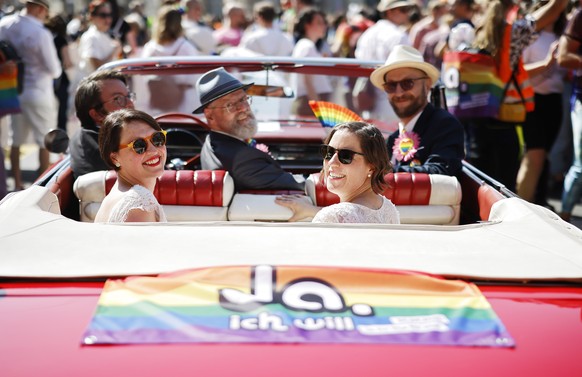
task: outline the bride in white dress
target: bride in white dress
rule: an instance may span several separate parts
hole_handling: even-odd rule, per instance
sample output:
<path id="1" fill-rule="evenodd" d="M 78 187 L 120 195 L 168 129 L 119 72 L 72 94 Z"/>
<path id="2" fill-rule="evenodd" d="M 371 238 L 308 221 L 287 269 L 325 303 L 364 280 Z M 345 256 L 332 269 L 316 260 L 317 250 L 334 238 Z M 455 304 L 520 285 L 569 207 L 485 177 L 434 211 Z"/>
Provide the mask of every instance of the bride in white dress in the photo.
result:
<path id="1" fill-rule="evenodd" d="M 162 208 L 153 194 L 157 179 L 163 172 L 167 154 L 165 133 L 154 119 L 146 113 L 138 110 L 130 109 L 124 109 L 113 112 L 107 116 L 100 130 L 99 139 L 100 154 L 106 164 L 117 171 L 118 178 L 110 192 L 103 201 L 94 222 L 167 222 L 166 218 Z"/>
<path id="2" fill-rule="evenodd" d="M 393 203 L 382 195 L 386 184 L 384 177 L 390 170 L 390 165 L 385 141 L 380 131 L 373 125 L 362 122 L 348 122 L 337 125 L 333 128 L 322 147 L 323 167 L 321 178 L 329 191 L 339 196 L 340 203 L 320 209 L 307 202 L 306 197 L 298 195 L 284 195 L 277 198 L 277 203 L 291 209 L 295 213 L 290 221 L 294 221 L 313 216 L 313 222 L 339 223 L 379 223 L 396 224 L 400 223 L 399 214 Z"/>

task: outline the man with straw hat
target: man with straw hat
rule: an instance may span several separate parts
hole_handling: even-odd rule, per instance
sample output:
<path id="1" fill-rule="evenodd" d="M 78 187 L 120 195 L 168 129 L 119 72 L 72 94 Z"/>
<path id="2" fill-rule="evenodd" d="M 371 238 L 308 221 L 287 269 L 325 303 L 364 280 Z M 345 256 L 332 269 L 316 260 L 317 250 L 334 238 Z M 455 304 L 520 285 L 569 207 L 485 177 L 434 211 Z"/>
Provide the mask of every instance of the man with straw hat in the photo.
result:
<path id="1" fill-rule="evenodd" d="M 428 97 L 431 88 L 439 78 L 439 71 L 429 63 L 424 62 L 423 58 L 419 51 L 410 46 L 400 45 L 395 47 L 384 65 L 372 72 L 370 79 L 373 85 L 387 93 L 388 100 L 399 119 L 399 130 L 395 131 L 388 139 L 388 151 L 394 166 L 394 171 L 428 173 L 433 174 L 458 175 L 463 167 L 461 162 L 464 157 L 464 129 L 460 122 L 453 116 L 441 108 L 437 108 L 428 102 Z"/>

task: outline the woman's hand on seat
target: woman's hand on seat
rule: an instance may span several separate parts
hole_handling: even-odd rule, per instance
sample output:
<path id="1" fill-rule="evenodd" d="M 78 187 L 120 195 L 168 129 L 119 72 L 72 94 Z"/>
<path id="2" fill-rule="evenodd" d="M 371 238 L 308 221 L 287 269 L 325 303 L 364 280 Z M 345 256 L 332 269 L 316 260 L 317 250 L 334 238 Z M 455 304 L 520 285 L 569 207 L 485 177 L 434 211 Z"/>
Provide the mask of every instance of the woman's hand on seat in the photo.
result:
<path id="1" fill-rule="evenodd" d="M 275 199 L 275 203 L 282 206 L 286 207 L 292 210 L 293 216 L 287 221 L 292 222 L 299 221 L 303 219 L 315 216 L 320 209 L 320 208 L 313 205 L 309 197 L 304 195 L 295 194 L 293 195 L 283 195 L 279 196 Z"/>

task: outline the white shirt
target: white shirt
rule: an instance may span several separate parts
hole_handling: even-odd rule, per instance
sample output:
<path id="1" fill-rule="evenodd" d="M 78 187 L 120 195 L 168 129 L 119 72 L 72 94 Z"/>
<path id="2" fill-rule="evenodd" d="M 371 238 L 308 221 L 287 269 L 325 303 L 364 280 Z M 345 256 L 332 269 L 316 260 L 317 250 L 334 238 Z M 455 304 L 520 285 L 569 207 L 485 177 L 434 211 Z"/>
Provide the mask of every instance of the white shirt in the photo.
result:
<path id="1" fill-rule="evenodd" d="M 194 45 L 187 39 L 180 36 L 177 40 L 170 44 L 162 45 L 153 40 L 148 41 L 144 46 L 142 52 L 142 57 L 163 56 L 197 56 L 201 54 Z M 187 74 L 177 75 L 165 76 L 165 78 L 173 81 L 177 84 L 185 86 L 184 99 L 180 104 L 176 104 L 176 111 L 189 113 L 200 105 L 199 99 L 195 92 L 195 83 L 201 75 Z M 142 106 L 140 109 L 144 109 L 152 113 L 156 113 L 151 108 Z M 148 80 L 155 76 L 147 76 Z M 139 94 L 141 92 L 135 91 Z"/>
<path id="2" fill-rule="evenodd" d="M 44 27 L 41 21 L 22 12 L 22 13 L 4 17 L 0 21 L 0 39 L 9 41 L 17 51 L 25 65 L 24 89 L 19 98 L 29 101 L 40 100 L 44 98 L 53 98 L 53 80 L 61 75 L 62 70 L 61 66 L 54 43 L 52 34 Z"/>
<path id="3" fill-rule="evenodd" d="M 355 53 L 356 59 L 385 61 L 390 53 L 397 44 L 410 45 L 409 39 L 404 30 L 388 20 L 382 19 L 377 22 L 363 33 L 357 43 Z M 373 118 L 381 119 L 386 122 L 395 121 L 397 117 L 386 98 L 386 94 L 379 88 L 374 88 L 376 100 L 374 108 L 370 115 Z"/>
<path id="4" fill-rule="evenodd" d="M 422 111 L 421 111 L 411 119 L 408 123 L 404 124 L 401 122 L 398 123 L 399 129 L 399 133 L 402 135 L 403 131 L 412 132 L 414 129 L 415 125 L 423 111 L 424 111 L 424 107 Z"/>
<path id="5" fill-rule="evenodd" d="M 182 25 L 184 32 L 185 37 L 192 42 L 202 55 L 210 55 L 214 53 L 216 48 L 216 42 L 213 36 L 212 29 L 207 26 L 199 24 L 200 23 L 187 19 L 182 20 Z"/>
<path id="6" fill-rule="evenodd" d="M 82 34 L 79 43 L 79 54 L 80 60 L 79 65 L 79 69 L 82 74 L 82 77 L 86 76 L 95 71 L 99 67 L 94 67 L 90 59 L 92 58 L 102 60 L 108 60 L 114 50 L 116 45 L 114 39 L 110 37 L 108 33 L 102 32 L 97 29 L 95 25 L 91 25 L 87 31 Z M 111 57 L 114 59 L 118 57 Z"/>
<path id="7" fill-rule="evenodd" d="M 554 63 L 552 67 L 542 74 L 534 76 L 530 75 L 530 81 L 534 89 L 535 93 L 542 94 L 561 93 L 564 89 L 564 81 L 563 79 L 565 70 L 560 68 L 557 63 Z M 559 38 L 553 32 L 542 31 L 537 39 L 523 51 L 522 55 L 524 64 L 532 63 L 544 60 L 548 53 L 551 44 Z"/>
<path id="8" fill-rule="evenodd" d="M 379 60 L 384 62 L 390 53 L 396 45 L 410 45 L 410 41 L 405 31 L 388 20 L 382 19 L 377 22 L 363 33 L 357 43 L 355 54 L 356 59 L 369 60 Z"/>
<path id="9" fill-rule="evenodd" d="M 255 29 L 245 32 L 241 40 L 240 46 L 260 54 L 270 56 L 289 56 L 293 53 L 294 45 L 290 36 L 275 28 L 266 28 L 258 26 Z"/>
<path id="10" fill-rule="evenodd" d="M 300 58 L 303 57 L 322 57 L 321 53 L 318 51 L 314 42 L 307 38 L 303 38 L 297 42 L 294 48 L 292 56 Z M 323 75 L 310 75 L 313 86 L 318 94 L 323 93 L 332 93 L 332 88 L 331 83 L 328 77 Z M 292 80 L 296 96 L 298 97 L 307 95 L 307 89 L 304 81 L 305 75 L 299 76 L 294 73 Z"/>

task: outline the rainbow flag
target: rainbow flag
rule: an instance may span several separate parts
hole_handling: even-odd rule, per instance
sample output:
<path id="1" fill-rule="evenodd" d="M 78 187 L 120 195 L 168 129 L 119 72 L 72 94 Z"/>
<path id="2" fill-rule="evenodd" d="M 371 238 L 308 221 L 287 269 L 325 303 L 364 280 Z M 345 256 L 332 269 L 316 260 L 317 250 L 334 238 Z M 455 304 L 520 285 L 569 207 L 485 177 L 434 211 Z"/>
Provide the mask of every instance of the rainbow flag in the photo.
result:
<path id="1" fill-rule="evenodd" d="M 498 116 L 505 84 L 498 76 L 494 59 L 488 55 L 476 53 L 451 51 L 446 53 L 443 58 L 442 79 L 445 86 L 445 95 L 449 112 L 459 118 L 494 117 Z"/>
<path id="2" fill-rule="evenodd" d="M 157 277 L 131 277 L 124 280 L 108 280 L 100 297 L 96 312 L 83 336 L 82 344 L 209 343 L 378 343 L 471 346 L 512 347 L 516 344 L 475 284 L 404 271 L 258 265 L 208 268 L 161 275 Z"/>
<path id="3" fill-rule="evenodd" d="M 18 72 L 16 64 L 11 61 L 0 64 L 0 116 L 8 114 L 20 113 L 21 111 L 18 95 L 17 82 L 17 76 Z"/>

